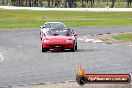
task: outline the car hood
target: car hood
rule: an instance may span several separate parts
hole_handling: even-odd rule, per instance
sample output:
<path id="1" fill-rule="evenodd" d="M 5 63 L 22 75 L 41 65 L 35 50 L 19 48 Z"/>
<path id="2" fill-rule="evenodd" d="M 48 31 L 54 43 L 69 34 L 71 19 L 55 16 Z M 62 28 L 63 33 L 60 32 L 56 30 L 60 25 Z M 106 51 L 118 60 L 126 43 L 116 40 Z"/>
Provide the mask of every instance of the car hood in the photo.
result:
<path id="1" fill-rule="evenodd" d="M 66 28 L 42 28 L 44 29 L 48 29 L 46 30 L 51 29 L 69 29 L 65 27 Z"/>
<path id="2" fill-rule="evenodd" d="M 46 36 L 47 39 L 52 40 L 63 40 L 72 39 L 72 37 L 70 36 L 66 36 L 58 35 L 54 36 L 53 34 L 53 36 L 49 35 L 51 36 Z"/>

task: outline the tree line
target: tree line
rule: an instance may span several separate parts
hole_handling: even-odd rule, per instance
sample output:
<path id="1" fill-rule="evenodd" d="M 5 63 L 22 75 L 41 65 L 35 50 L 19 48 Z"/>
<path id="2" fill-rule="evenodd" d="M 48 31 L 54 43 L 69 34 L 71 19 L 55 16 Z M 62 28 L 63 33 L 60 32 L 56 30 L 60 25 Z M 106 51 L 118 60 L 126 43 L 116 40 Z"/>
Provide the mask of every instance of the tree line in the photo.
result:
<path id="1" fill-rule="evenodd" d="M 44 2 L 48 5 L 46 6 L 50 8 L 53 7 L 54 8 L 55 7 L 59 7 L 72 8 L 76 8 L 77 6 L 77 2 L 80 2 L 81 6 L 84 7 L 87 5 L 84 3 L 88 3 L 86 4 L 90 3 L 90 7 L 93 7 L 94 5 L 95 0 L 1 0 L 3 4 L 3 2 L 9 3 L 9 2 L 14 6 L 20 6 L 35 7 L 43 7 L 44 5 L 43 1 Z M 116 0 L 102 0 L 103 1 L 108 1 L 112 3 L 111 6 L 111 8 L 113 8 L 115 4 Z M 131 4 L 132 0 L 126 0 L 128 7 L 132 5 Z M 96 1 L 100 1 L 100 0 L 96 0 Z"/>
<path id="2" fill-rule="evenodd" d="M 49 8 L 50 7 L 60 7 L 73 8 L 77 7 L 76 2 L 80 2 L 80 3 L 84 4 L 84 2 L 91 2 L 91 6 L 91 8 L 93 4 L 92 1 L 95 1 L 93 0 L 11 0 L 12 5 L 17 6 L 29 6 L 30 7 L 35 6 L 33 7 L 43 6 L 43 2 L 47 2 Z"/>

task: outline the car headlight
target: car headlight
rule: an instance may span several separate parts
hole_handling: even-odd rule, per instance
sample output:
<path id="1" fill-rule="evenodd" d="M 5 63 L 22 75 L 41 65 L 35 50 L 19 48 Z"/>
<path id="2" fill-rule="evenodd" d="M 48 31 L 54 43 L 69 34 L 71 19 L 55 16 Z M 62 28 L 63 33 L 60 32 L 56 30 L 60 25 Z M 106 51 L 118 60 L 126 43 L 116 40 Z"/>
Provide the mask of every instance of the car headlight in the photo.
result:
<path id="1" fill-rule="evenodd" d="M 50 40 L 46 39 L 44 39 L 43 42 L 50 42 Z"/>
<path id="2" fill-rule="evenodd" d="M 66 42 L 72 42 L 72 40 L 71 39 L 67 39 Z"/>

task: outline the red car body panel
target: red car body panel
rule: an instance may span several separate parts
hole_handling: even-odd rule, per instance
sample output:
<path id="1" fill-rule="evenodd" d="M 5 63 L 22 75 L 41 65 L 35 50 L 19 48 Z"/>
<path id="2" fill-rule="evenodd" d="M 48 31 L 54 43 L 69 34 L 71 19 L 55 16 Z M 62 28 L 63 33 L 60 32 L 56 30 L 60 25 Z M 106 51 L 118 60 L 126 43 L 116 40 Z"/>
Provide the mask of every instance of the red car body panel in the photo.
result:
<path id="1" fill-rule="evenodd" d="M 69 49 L 73 48 L 75 40 L 76 40 L 76 37 L 72 36 L 68 36 L 64 35 L 66 36 L 62 35 L 55 35 L 57 36 L 53 35 L 45 35 L 47 36 L 43 38 L 42 41 L 42 47 L 48 49 L 62 48 L 63 49 Z M 48 42 L 44 42 L 45 39 L 48 39 L 50 41 Z M 71 42 L 66 42 L 66 40 L 71 40 Z"/>

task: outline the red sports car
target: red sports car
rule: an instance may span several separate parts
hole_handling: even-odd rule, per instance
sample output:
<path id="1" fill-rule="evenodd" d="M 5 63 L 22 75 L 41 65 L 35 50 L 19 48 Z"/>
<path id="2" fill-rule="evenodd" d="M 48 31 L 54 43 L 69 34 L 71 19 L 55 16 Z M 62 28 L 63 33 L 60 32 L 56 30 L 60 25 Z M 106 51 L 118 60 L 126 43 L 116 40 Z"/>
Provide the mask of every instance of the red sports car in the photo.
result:
<path id="1" fill-rule="evenodd" d="M 66 50 L 64 49 L 70 49 L 71 52 L 75 52 L 73 51 L 77 50 L 77 34 L 74 34 L 73 30 L 72 30 L 65 28 L 58 28 L 56 29 L 51 29 L 48 31 L 46 32 L 48 33 L 43 34 L 42 45 L 42 52 L 45 52 L 51 49 L 57 50 L 60 49 Z"/>

